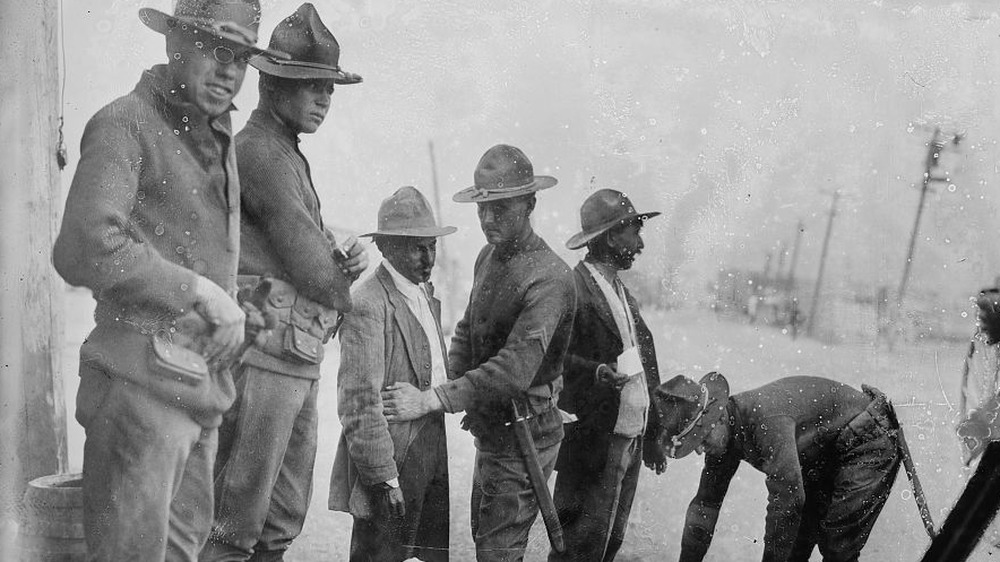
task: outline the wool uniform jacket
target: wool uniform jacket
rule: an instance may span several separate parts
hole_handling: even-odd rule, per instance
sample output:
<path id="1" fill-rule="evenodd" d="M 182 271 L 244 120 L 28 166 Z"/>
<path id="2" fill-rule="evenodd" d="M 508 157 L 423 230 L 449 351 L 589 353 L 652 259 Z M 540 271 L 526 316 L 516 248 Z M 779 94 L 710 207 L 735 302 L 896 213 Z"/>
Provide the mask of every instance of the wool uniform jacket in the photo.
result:
<path id="1" fill-rule="evenodd" d="M 245 127 L 236 136 L 236 147 L 242 190 L 242 230 L 239 274 L 244 275 L 270 276 L 289 282 L 299 294 L 324 306 L 344 313 L 351 310 L 350 281 L 332 257 L 331 235 L 324 229 L 319 202 L 311 178 L 308 162 L 298 148 L 299 139 L 296 134 L 268 113 L 258 109 L 253 111 Z M 277 373 L 315 379 L 320 377 L 320 366 L 287 361 L 269 355 L 253 347 L 244 357 L 245 362 Z"/>
<path id="2" fill-rule="evenodd" d="M 611 386 L 595 384 L 595 373 L 598 365 L 614 363 L 623 350 L 623 344 L 619 330 L 607 300 L 586 266 L 581 262 L 572 270 L 577 292 L 577 312 L 563 370 L 564 387 L 559 399 L 559 408 L 578 417 L 578 422 L 571 424 L 561 447 L 557 470 L 571 465 L 588 466 L 596 474 L 601 471 L 619 412 L 619 394 Z M 652 334 L 643 320 L 636 302 L 626 287 L 625 292 L 628 305 L 635 320 L 636 337 L 650 398 L 650 406 L 645 436 L 654 438 L 658 435 L 659 422 L 652 396 L 660 380 Z"/>
<path id="3" fill-rule="evenodd" d="M 383 413 L 380 391 L 395 382 L 406 382 L 424 391 L 431 388 L 431 345 L 445 346 L 442 335 L 434 342 L 428 341 L 419 320 L 415 317 L 384 266 L 379 266 L 375 274 L 366 279 L 353 293 L 354 307 L 340 328 L 341 359 L 338 377 L 338 411 L 343 429 L 333 467 L 328 507 L 332 510 L 349 512 L 357 518 L 366 519 L 373 515 L 373 507 L 370 486 L 391 480 L 407 469 L 402 464 L 410 447 L 425 428 L 426 417 L 408 422 L 388 423 Z M 440 324 L 440 301 L 431 297 L 431 311 Z"/>
<path id="4" fill-rule="evenodd" d="M 135 382 L 175 407 L 186 409 L 205 426 L 217 426 L 223 413 L 231 404 L 235 393 L 229 373 L 214 371 L 198 387 L 154 375 L 147 367 L 150 336 L 171 338 L 180 331 L 193 338 L 207 334 L 208 326 L 193 310 L 196 301 L 193 286 L 197 273 L 235 294 L 239 233 L 239 181 L 228 112 L 211 120 L 170 88 L 166 64 L 146 70 L 134 90 L 104 107 L 88 121 L 81 143 L 81 157 L 68 194 L 62 226 L 53 251 L 54 266 L 68 284 L 90 288 L 96 301 L 95 328 L 81 348 L 81 373 L 98 373 Z"/>
<path id="5" fill-rule="evenodd" d="M 768 497 L 764 542 L 764 561 L 782 561 L 788 558 L 796 539 L 805 497 L 804 475 L 827 476 L 838 460 L 835 444 L 842 430 L 871 403 L 871 399 L 857 389 L 832 380 L 817 377 L 795 376 L 780 379 L 758 388 L 731 396 L 727 405 L 727 414 L 730 424 L 730 444 L 723 455 L 706 455 L 698 491 L 688 509 L 682 541 L 681 560 L 701 560 L 707 551 L 724 497 L 742 459 L 764 473 Z"/>
<path id="6" fill-rule="evenodd" d="M 543 399 L 556 396 L 561 388 L 563 363 L 573 324 L 576 296 L 570 269 L 539 236 L 533 233 L 516 248 L 501 249 L 489 244 L 480 253 L 475 264 L 474 282 L 465 314 L 456 327 L 448 356 L 450 369 L 458 378 L 434 389 L 448 412 L 467 411 L 465 424 L 483 445 L 500 435 L 505 423 L 511 420 L 510 399 L 526 399 L 534 390 Z M 562 428 L 557 426 L 556 431 L 534 436 L 538 449 L 558 443 L 562 437 Z"/>

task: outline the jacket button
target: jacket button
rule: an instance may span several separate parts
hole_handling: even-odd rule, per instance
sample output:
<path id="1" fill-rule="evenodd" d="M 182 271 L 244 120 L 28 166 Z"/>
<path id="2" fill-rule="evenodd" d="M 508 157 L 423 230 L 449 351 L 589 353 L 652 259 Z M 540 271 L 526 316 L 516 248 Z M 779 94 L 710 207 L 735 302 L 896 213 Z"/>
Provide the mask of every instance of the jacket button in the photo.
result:
<path id="1" fill-rule="evenodd" d="M 430 363 L 425 363 L 424 366 L 429 369 L 431 367 Z"/>
<path id="2" fill-rule="evenodd" d="M 426 387 L 430 386 L 430 382 L 428 381 L 423 381 L 422 384 L 422 386 Z"/>

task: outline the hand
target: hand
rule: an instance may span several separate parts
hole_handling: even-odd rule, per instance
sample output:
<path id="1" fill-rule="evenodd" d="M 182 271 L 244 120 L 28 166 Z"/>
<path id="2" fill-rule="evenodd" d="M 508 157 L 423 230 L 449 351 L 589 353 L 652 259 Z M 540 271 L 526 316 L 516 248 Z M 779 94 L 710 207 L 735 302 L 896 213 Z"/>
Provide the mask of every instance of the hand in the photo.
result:
<path id="1" fill-rule="evenodd" d="M 423 392 L 408 383 L 394 383 L 382 391 L 383 412 L 388 422 L 402 422 L 415 420 L 435 410 L 444 408 L 434 391 Z"/>
<path id="2" fill-rule="evenodd" d="M 342 270 L 352 281 L 357 279 L 368 266 L 368 256 L 365 249 L 356 238 L 352 236 L 347 238 L 343 245 L 337 245 L 335 241 L 331 240 L 331 242 L 334 246 L 334 259 L 340 266 Z"/>
<path id="3" fill-rule="evenodd" d="M 387 482 L 379 485 L 383 499 L 385 503 L 386 511 L 390 516 L 401 517 L 405 516 L 405 503 L 402 490 L 398 487 L 392 487 Z"/>
<path id="4" fill-rule="evenodd" d="M 628 375 L 620 374 L 615 370 L 617 365 L 614 363 L 609 364 L 603 364 L 599 365 L 596 371 L 596 384 L 609 386 L 619 392 L 629 379 Z"/>
<path id="5" fill-rule="evenodd" d="M 194 292 L 196 300 L 195 309 L 213 328 L 210 339 L 205 344 L 203 355 L 208 363 L 226 360 L 236 352 L 244 341 L 244 328 L 245 314 L 234 298 L 218 285 L 205 277 L 197 276 L 194 285 Z"/>
<path id="6" fill-rule="evenodd" d="M 643 444 L 643 461 L 647 468 L 654 471 L 657 475 L 661 474 L 666 470 L 667 464 L 667 458 L 663 447 L 659 441 L 655 439 L 647 439 Z"/>

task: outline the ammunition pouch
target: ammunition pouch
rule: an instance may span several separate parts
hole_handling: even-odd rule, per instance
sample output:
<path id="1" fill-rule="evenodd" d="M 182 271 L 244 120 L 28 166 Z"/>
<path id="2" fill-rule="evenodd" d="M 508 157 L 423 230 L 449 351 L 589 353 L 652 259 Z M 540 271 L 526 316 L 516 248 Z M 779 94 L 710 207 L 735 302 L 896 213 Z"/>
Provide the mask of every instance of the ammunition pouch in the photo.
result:
<path id="1" fill-rule="evenodd" d="M 325 356 L 323 346 L 337 332 L 344 316 L 337 311 L 324 306 L 303 296 L 288 282 L 270 277 L 250 276 L 239 276 L 238 280 L 241 290 L 249 289 L 265 282 L 271 285 L 264 303 L 263 315 L 274 319 L 275 327 L 269 331 L 268 335 L 259 339 L 255 346 L 265 354 L 288 361 L 305 364 L 319 365 Z"/>

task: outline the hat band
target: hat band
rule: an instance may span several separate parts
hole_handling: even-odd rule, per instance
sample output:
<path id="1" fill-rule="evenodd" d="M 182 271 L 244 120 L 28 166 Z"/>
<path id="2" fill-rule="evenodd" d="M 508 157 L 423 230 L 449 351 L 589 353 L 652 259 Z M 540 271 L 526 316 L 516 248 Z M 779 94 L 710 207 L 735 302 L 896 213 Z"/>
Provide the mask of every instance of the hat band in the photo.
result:
<path id="1" fill-rule="evenodd" d="M 709 398 L 709 393 L 706 385 L 702 384 L 701 388 L 703 395 L 701 407 L 699 412 L 686 428 L 671 438 L 672 444 L 669 452 L 669 456 L 673 457 L 677 449 L 682 446 L 682 439 L 688 435 L 696 427 L 707 412 L 708 407 L 710 403 Z"/>
<path id="2" fill-rule="evenodd" d="M 337 72 L 341 72 L 340 66 L 335 66 L 319 63 L 303 61 L 270 59 L 270 62 L 282 66 L 295 67 L 299 67 L 333 71 Z"/>
<path id="3" fill-rule="evenodd" d="M 185 23 L 202 26 L 213 30 L 217 32 L 222 32 L 234 34 L 239 36 L 244 40 L 252 45 L 257 42 L 257 36 L 242 25 L 232 21 L 217 22 L 216 20 L 186 16 L 175 16 L 174 26 Z"/>
<path id="4" fill-rule="evenodd" d="M 506 186 L 502 182 L 495 188 L 490 188 L 475 186 L 474 190 L 469 196 L 475 199 L 489 196 L 491 194 L 502 194 L 531 186 L 534 182 L 534 177 L 530 181 L 516 185 Z"/>

